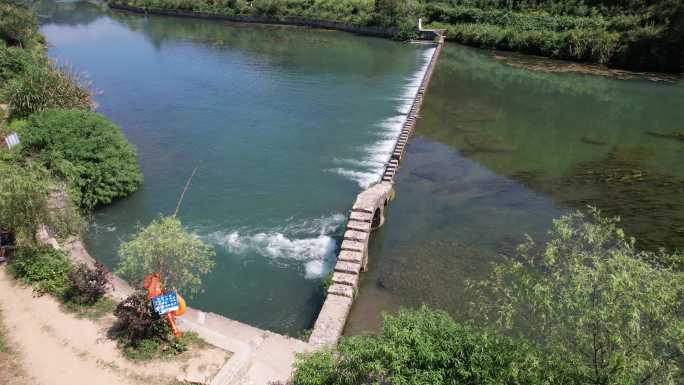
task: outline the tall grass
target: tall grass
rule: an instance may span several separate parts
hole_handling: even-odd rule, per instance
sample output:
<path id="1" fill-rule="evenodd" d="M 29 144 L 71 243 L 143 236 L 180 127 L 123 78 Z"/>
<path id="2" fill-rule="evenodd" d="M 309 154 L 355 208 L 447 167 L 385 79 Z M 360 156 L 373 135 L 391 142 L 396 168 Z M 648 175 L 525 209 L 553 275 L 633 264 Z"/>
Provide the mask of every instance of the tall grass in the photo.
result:
<path id="1" fill-rule="evenodd" d="M 51 108 L 74 108 L 88 110 L 91 106 L 91 95 L 89 90 L 79 77 L 67 67 L 58 67 L 53 64 L 47 64 L 43 66 L 37 65 L 30 65 L 17 77 L 8 82 L 5 91 L 5 96 L 11 107 L 10 112 L 11 119 L 24 118 L 35 112 Z"/>

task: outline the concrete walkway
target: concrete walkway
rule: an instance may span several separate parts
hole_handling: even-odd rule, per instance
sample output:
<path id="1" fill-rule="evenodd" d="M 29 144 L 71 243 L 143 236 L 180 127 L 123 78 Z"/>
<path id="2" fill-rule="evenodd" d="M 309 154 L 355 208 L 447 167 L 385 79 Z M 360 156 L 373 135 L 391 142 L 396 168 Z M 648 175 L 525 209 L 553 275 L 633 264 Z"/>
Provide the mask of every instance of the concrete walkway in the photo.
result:
<path id="1" fill-rule="evenodd" d="M 231 357 L 210 383 L 212 385 L 266 385 L 274 381 L 286 381 L 290 377 L 296 354 L 314 350 L 309 344 L 303 341 L 256 328 L 224 317 L 216 314 L 188 308 L 185 314 L 178 318 L 178 326 L 183 331 L 192 331 L 197 333 L 209 344 L 233 353 Z M 61 247 L 78 263 L 85 263 L 92 266 L 95 261 L 78 238 L 71 238 Z M 113 275 L 113 291 L 109 294 L 120 301 L 134 291 L 125 281 Z M 44 242 L 56 247 L 60 247 L 55 240 L 43 232 L 41 237 Z"/>

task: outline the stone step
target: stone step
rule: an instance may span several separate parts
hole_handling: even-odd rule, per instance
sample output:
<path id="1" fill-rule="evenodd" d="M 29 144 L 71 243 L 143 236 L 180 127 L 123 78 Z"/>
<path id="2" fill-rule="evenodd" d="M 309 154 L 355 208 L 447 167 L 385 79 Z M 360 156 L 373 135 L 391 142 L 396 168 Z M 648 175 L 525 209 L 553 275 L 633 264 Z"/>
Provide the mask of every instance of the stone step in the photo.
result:
<path id="1" fill-rule="evenodd" d="M 359 252 L 346 250 L 342 250 L 338 255 L 337 260 L 338 258 L 338 261 L 348 262 L 358 264 L 360 265 L 363 261 L 363 253 Z"/>
<path id="2" fill-rule="evenodd" d="M 349 219 L 352 220 L 357 221 L 366 222 L 370 223 L 371 222 L 373 218 L 373 214 L 371 213 L 364 212 L 352 211 L 350 214 Z"/>
<path id="3" fill-rule="evenodd" d="M 364 252 L 366 248 L 365 244 L 361 242 L 352 241 L 348 240 L 343 240 L 343 241 L 341 245 L 341 250 L 346 250 L 353 251 Z"/>
<path id="4" fill-rule="evenodd" d="M 354 296 L 354 290 L 351 286 L 339 284 L 332 284 L 328 289 L 328 294 L 336 295 L 351 298 L 355 297 Z"/>
<path id="5" fill-rule="evenodd" d="M 355 288 L 358 286 L 359 279 L 359 275 L 350 274 L 337 272 L 334 272 L 332 278 L 332 282 L 336 284 L 346 285 Z"/>
<path id="6" fill-rule="evenodd" d="M 351 230 L 347 230 L 344 234 L 343 238 L 345 239 L 343 240 L 350 240 L 352 241 L 364 243 L 368 241 L 369 234 L 370 233 Z"/>
<path id="7" fill-rule="evenodd" d="M 368 233 L 371 229 L 371 225 L 370 221 L 365 221 L 349 220 L 347 224 L 347 228 L 348 230 L 361 231 Z"/>
<path id="8" fill-rule="evenodd" d="M 338 261 L 334 267 L 334 271 L 337 272 L 349 274 L 353 274 L 357 275 L 360 273 L 361 269 L 361 264 L 343 261 Z"/>
<path id="9" fill-rule="evenodd" d="M 372 215 L 373 213 L 372 209 L 365 207 L 361 206 L 357 206 L 356 203 L 355 204 L 352 208 L 352 212 L 356 212 L 367 213 Z"/>

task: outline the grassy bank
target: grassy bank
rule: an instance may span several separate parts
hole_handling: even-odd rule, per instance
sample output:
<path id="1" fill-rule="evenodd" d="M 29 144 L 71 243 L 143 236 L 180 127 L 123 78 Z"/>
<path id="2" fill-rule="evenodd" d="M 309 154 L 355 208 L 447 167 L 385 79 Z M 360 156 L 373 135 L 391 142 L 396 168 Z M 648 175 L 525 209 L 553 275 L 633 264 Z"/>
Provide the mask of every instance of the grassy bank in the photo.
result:
<path id="1" fill-rule="evenodd" d="M 647 71 L 681 72 L 683 67 L 684 37 L 684 2 L 677 0 L 636 1 L 594 0 L 569 0 L 549 1 L 515 0 L 511 1 L 439 0 L 257 0 L 250 2 L 239 0 L 110 0 L 110 4 L 123 5 L 153 10 L 170 10 L 207 13 L 229 16 L 251 16 L 277 20 L 289 17 L 299 17 L 317 20 L 338 21 L 360 26 L 398 27 L 398 37 L 410 37 L 418 18 L 422 17 L 427 27 L 446 29 L 448 40 L 479 47 L 508 50 L 569 60 L 602 64 L 611 67 Z"/>

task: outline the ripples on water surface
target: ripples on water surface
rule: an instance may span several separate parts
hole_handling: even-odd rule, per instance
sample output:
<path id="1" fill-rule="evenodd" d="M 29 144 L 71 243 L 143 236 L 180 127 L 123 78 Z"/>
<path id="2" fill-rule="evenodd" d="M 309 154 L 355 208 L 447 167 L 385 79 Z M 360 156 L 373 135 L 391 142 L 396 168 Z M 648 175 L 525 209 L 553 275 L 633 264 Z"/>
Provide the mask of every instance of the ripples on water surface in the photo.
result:
<path id="1" fill-rule="evenodd" d="M 346 332 L 352 334 L 377 328 L 381 311 L 394 311 L 403 306 L 418 306 L 423 302 L 449 311 L 458 318 L 462 317 L 469 298 L 464 289 L 464 280 L 483 278 L 500 255 L 512 255 L 526 232 L 541 241 L 553 219 L 572 209 L 584 209 L 589 205 L 597 206 L 607 215 L 622 217 L 622 224 L 628 234 L 637 238 L 639 247 L 650 249 L 664 247 L 670 250 L 684 247 L 684 82 L 660 83 L 640 79 L 622 80 L 588 75 L 535 72 L 502 64 L 490 53 L 449 44 L 443 50 L 424 103 L 415 137 L 407 148 L 408 153 L 398 175 L 396 200 L 392 203 L 387 223 L 371 240 L 369 271 L 362 277 L 362 286 Z"/>
<path id="2" fill-rule="evenodd" d="M 416 93 L 418 76 L 430 56 L 432 48 L 335 32 L 282 27 L 236 25 L 212 21 L 142 16 L 115 12 L 84 2 L 61 3 L 44 2 L 41 8 L 42 30 L 51 45 L 50 57 L 87 73 L 98 91 L 99 111 L 118 123 L 139 151 L 146 182 L 139 193 L 97 212 L 87 240 L 89 251 L 113 265 L 120 242 L 129 239 L 138 224 L 146 224 L 161 213 L 171 213 L 188 176 L 196 165 L 200 167 L 181 209 L 180 218 L 200 237 L 215 246 L 218 262 L 213 274 L 206 279 L 206 292 L 191 305 L 278 332 L 296 333 L 310 326 L 321 302 L 321 278 L 333 261 L 345 214 L 359 190 L 379 178 L 382 163 L 389 159 L 390 138 L 399 132 L 411 95 Z"/>

